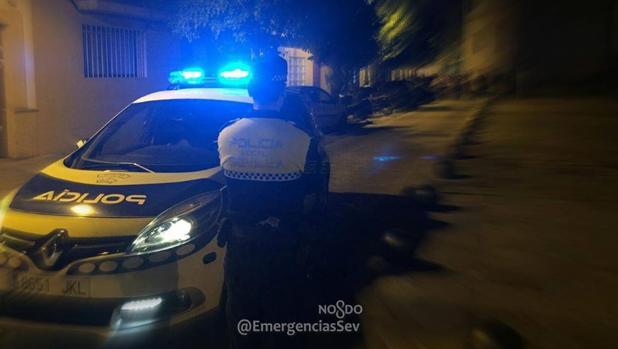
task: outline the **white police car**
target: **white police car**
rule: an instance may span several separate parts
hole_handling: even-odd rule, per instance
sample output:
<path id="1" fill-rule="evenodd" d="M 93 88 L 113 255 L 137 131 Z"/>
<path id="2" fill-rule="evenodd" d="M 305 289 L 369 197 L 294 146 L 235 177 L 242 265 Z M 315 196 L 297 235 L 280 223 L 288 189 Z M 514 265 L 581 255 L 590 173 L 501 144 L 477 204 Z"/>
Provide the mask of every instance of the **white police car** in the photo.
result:
<path id="1" fill-rule="evenodd" d="M 169 81 L 184 88 L 157 92 L 140 98 L 129 105 L 72 154 L 50 165 L 2 201 L 0 211 L 0 327 L 20 325 L 67 328 L 75 327 L 105 336 L 128 329 L 179 324 L 220 308 L 224 288 L 223 267 L 226 246 L 219 235 L 223 208 L 222 181 L 216 143 L 219 131 L 225 124 L 250 110 L 252 101 L 244 88 L 204 87 L 204 71 L 197 69 L 171 73 Z M 218 76 L 240 84 L 248 78 L 248 71 L 241 67 L 222 71 Z M 318 176 L 317 192 L 328 189 L 327 169 Z M 323 156 L 317 166 L 328 167 L 328 160 Z"/>

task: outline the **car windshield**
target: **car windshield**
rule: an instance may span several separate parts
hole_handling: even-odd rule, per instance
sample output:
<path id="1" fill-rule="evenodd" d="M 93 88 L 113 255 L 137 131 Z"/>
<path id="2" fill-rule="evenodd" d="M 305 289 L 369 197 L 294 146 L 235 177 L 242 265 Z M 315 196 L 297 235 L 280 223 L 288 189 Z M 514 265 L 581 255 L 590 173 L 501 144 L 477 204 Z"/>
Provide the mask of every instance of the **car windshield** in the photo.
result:
<path id="1" fill-rule="evenodd" d="M 250 104 L 244 103 L 209 100 L 189 100 L 185 99 L 145 102 L 130 105 L 109 123 L 90 141 L 76 153 L 69 166 L 76 169 L 97 170 L 114 170 L 144 172 L 179 172 L 198 171 L 218 166 L 219 162 L 216 141 L 220 130 L 226 123 L 247 113 L 251 108 Z"/>

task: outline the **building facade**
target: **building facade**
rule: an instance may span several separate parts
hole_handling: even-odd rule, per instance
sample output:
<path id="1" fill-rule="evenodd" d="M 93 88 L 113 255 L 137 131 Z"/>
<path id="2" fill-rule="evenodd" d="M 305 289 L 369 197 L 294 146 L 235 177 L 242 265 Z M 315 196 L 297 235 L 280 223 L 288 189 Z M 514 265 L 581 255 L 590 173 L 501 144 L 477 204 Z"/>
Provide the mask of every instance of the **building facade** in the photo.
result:
<path id="1" fill-rule="evenodd" d="M 288 77 L 287 86 L 313 86 L 320 87 L 330 93 L 331 91 L 331 85 L 329 81 L 329 75 L 331 74 L 331 70 L 328 66 L 318 63 L 312 59 L 312 54 L 305 50 L 299 48 L 287 47 L 282 47 L 279 49 L 280 55 L 288 62 Z"/>
<path id="2" fill-rule="evenodd" d="M 177 42 L 166 28 L 161 15 L 146 9 L 105 0 L 0 0 L 0 157 L 18 158 L 70 151 L 76 141 L 89 136 L 135 98 L 150 92 L 166 88 L 168 72 L 177 67 L 180 51 Z"/>
<path id="3" fill-rule="evenodd" d="M 364 68 L 360 73 L 360 85 L 371 84 L 378 80 L 403 80 L 416 75 L 453 76 L 465 82 L 466 90 L 471 92 L 508 93 L 514 92 L 524 94 L 548 91 L 567 91 L 585 86 L 595 86 L 600 90 L 610 88 L 618 74 L 618 2 L 614 0 L 594 0 L 586 2 L 571 0 L 558 1 L 542 0 L 464 0 L 455 4 L 456 8 L 443 14 L 451 16 L 453 28 L 449 28 L 453 41 L 445 44 L 440 53 L 429 63 L 419 66 L 403 66 L 386 69 L 379 69 L 379 64 Z"/>

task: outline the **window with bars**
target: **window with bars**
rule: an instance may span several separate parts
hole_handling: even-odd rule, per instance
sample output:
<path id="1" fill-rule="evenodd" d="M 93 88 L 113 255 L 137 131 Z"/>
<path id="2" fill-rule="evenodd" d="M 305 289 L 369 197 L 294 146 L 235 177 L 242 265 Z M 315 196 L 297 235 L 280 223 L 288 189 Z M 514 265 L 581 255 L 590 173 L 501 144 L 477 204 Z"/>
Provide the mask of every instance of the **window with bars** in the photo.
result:
<path id="1" fill-rule="evenodd" d="M 306 58 L 300 57 L 288 57 L 288 86 L 300 86 L 305 84 L 305 72 L 306 68 L 305 66 L 306 62 Z"/>
<path id="2" fill-rule="evenodd" d="M 89 78 L 139 78 L 146 77 L 146 69 L 145 40 L 143 32 L 135 30 L 102 26 L 88 25 L 82 25 L 83 43 L 84 77 Z"/>

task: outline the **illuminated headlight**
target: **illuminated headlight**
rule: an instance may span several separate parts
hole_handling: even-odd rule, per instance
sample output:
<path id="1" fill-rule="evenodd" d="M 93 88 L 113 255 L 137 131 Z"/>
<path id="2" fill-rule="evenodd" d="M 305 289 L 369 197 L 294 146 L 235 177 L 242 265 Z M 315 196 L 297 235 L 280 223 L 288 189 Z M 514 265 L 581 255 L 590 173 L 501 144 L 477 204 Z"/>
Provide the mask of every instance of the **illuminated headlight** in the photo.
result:
<path id="1" fill-rule="evenodd" d="M 115 319 L 112 323 L 115 327 L 120 328 L 134 327 L 148 324 L 157 321 L 162 314 L 163 308 L 163 297 L 154 297 L 152 298 L 134 300 L 123 303 L 117 311 L 114 317 Z"/>
<path id="2" fill-rule="evenodd" d="M 152 251 L 164 249 L 170 247 L 175 246 L 191 239 L 192 223 L 185 219 L 177 217 L 164 222 L 150 230 L 140 234 L 133 244 L 133 246 L 139 250 L 148 250 Z"/>
<path id="3" fill-rule="evenodd" d="M 121 312 L 147 312 L 154 311 L 161 305 L 162 301 L 162 297 L 157 297 L 155 298 L 145 299 L 126 302 L 121 307 Z"/>
<path id="4" fill-rule="evenodd" d="M 213 229 L 221 209 L 219 192 L 211 192 L 193 197 L 169 209 L 156 218 L 142 230 L 129 248 L 128 253 L 151 253 L 176 247 L 187 243 L 199 237 L 201 234 Z"/>
<path id="5" fill-rule="evenodd" d="M 120 329 L 132 328 L 150 324 L 163 320 L 168 319 L 173 316 L 203 304 L 205 299 L 202 292 L 194 288 L 188 288 L 176 291 L 143 298 L 129 299 L 118 305 L 114 311 L 110 323 L 113 328 Z"/>

